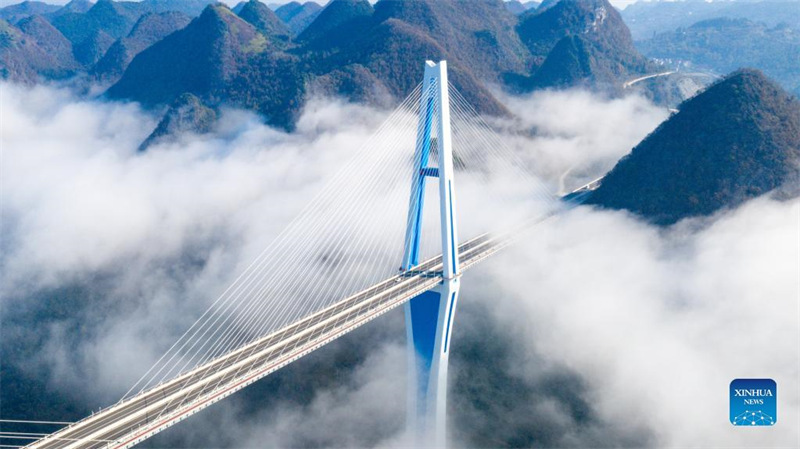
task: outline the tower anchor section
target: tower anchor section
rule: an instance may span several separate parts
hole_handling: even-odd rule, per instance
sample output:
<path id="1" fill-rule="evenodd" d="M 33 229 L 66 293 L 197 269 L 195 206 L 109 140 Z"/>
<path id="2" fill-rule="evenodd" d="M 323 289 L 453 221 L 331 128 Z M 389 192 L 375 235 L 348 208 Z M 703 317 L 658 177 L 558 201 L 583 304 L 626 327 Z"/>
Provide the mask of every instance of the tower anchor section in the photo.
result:
<path id="1" fill-rule="evenodd" d="M 407 271 L 419 264 L 421 231 L 427 178 L 438 178 L 438 187 L 442 257 L 442 283 L 435 288 L 414 298 L 405 305 L 408 354 L 408 426 L 420 446 L 444 447 L 446 442 L 446 407 L 448 352 L 453 321 L 459 290 L 459 270 L 455 188 L 453 170 L 449 97 L 446 60 L 436 64 L 428 60 L 425 65 L 417 138 L 416 142 L 403 262 L 402 268 Z M 433 151 L 435 145 L 437 167 L 429 166 Z M 434 131 L 437 138 L 431 138 Z"/>

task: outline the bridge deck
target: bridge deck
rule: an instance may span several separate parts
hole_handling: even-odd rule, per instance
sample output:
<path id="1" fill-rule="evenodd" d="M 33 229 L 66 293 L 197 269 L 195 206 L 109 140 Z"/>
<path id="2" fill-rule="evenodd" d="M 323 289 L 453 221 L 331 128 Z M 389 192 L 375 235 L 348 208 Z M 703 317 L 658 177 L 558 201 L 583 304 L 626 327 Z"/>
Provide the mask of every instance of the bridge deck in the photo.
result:
<path id="1" fill-rule="evenodd" d="M 397 275 L 343 300 L 306 318 L 171 380 L 111 406 L 81 421 L 33 443 L 27 447 L 47 449 L 98 448 L 104 447 L 117 448 L 130 447 L 243 388 L 295 360 L 364 324 L 439 284 L 441 280 L 441 255 L 423 263 L 411 271 Z M 459 246 L 461 271 L 465 270 L 500 249 L 509 240 L 494 238 L 484 234 Z"/>

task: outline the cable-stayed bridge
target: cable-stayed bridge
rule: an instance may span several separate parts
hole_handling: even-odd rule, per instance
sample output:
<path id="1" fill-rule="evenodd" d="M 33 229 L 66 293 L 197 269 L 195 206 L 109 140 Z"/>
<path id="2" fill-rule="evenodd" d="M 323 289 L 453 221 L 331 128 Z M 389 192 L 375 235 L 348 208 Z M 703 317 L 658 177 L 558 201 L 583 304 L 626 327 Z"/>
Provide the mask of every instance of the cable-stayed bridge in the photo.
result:
<path id="1" fill-rule="evenodd" d="M 514 241 L 516 236 L 565 207 L 537 178 L 524 155 L 505 144 L 495 131 L 448 82 L 445 61 L 426 64 L 423 82 L 393 111 L 381 127 L 298 216 L 209 307 L 117 403 L 28 445 L 33 448 L 129 448 L 398 306 L 405 306 L 409 353 L 408 423 L 421 440 L 443 446 L 448 351 L 462 273 Z M 438 211 L 423 212 L 430 203 L 438 204 Z M 456 208 L 455 181 L 460 193 Z"/>

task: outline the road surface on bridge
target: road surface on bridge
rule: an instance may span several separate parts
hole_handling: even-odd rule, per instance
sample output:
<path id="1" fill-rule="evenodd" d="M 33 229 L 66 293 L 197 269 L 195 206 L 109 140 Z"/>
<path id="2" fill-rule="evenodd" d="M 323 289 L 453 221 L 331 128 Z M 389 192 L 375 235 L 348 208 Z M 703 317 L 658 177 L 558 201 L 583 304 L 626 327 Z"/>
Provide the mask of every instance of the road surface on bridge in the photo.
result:
<path id="1" fill-rule="evenodd" d="M 441 281 L 442 264 L 440 255 L 425 262 L 409 271 L 390 278 L 273 333 L 166 382 L 113 405 L 87 418 L 33 443 L 27 447 L 46 449 L 124 448 L 130 447 L 245 387 L 299 358 L 438 285 Z M 484 234 L 459 245 L 460 271 L 465 270 L 499 250 L 509 242 L 510 236 L 501 237 Z"/>

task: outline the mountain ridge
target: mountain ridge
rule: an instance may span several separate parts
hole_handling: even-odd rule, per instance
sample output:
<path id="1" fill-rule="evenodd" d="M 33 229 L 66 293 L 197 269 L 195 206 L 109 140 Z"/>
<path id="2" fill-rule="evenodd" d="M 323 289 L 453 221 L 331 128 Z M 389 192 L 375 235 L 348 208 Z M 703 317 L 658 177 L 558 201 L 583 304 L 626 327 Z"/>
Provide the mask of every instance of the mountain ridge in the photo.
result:
<path id="1" fill-rule="evenodd" d="M 241 18 L 252 25 L 271 41 L 274 43 L 282 46 L 290 40 L 292 33 L 284 22 L 270 9 L 265 4 L 258 0 L 248 0 L 236 14 Z"/>
<path id="2" fill-rule="evenodd" d="M 270 124 L 291 129 L 293 118 L 298 112 L 304 90 L 302 77 L 296 70 L 296 58 L 279 51 L 254 27 L 237 16 L 225 5 L 212 5 L 184 28 L 171 34 L 138 54 L 131 62 L 121 79 L 105 93 L 109 98 L 138 101 L 149 107 L 171 103 L 185 93 L 193 94 L 211 106 L 215 106 L 224 100 L 235 106 L 250 108 L 264 115 Z M 172 66 L 172 71 L 163 69 Z M 142 80 L 148 80 L 146 86 Z"/>
<path id="3" fill-rule="evenodd" d="M 91 69 L 89 74 L 102 81 L 117 81 L 123 74 L 134 57 L 147 48 L 174 32 L 188 25 L 191 20 L 187 15 L 177 11 L 169 11 L 158 13 L 147 13 L 140 17 L 128 35 L 115 41 L 105 54 Z"/>
<path id="4" fill-rule="evenodd" d="M 619 79 L 629 79 L 654 70 L 645 57 L 641 55 L 635 47 L 629 31 L 618 11 L 606 0 L 562 0 L 551 5 L 544 3 L 537 9 L 522 14 L 517 29 L 520 38 L 530 51 L 538 68 L 527 82 L 523 83 L 527 90 L 542 88 L 595 84 L 619 90 Z"/>
<path id="5" fill-rule="evenodd" d="M 672 116 L 639 144 L 608 173 L 597 190 L 590 195 L 587 203 L 609 208 L 629 210 L 654 223 L 668 225 L 688 217 L 709 215 L 721 209 L 733 207 L 751 198 L 773 191 L 789 197 L 800 195 L 800 102 L 758 70 L 742 69 L 731 74 L 682 104 L 678 113 Z"/>
<path id="6" fill-rule="evenodd" d="M 209 5 L 191 22 L 158 11 L 170 4 L 165 0 L 144 0 L 138 3 L 100 0 L 93 5 L 83 0 L 74 0 L 48 17 L 71 43 L 73 57 L 83 66 L 63 73 L 89 74 L 86 78 L 110 85 L 107 98 L 140 102 L 147 107 L 166 107 L 185 92 L 195 95 L 214 108 L 224 102 L 265 113 L 268 123 L 290 128 L 309 94 L 334 95 L 352 101 L 388 105 L 410 92 L 421 77 L 423 60 L 448 59 L 452 80 L 479 112 L 494 115 L 509 114 L 491 91 L 494 87 L 519 93 L 542 88 L 596 87 L 609 85 L 619 88 L 623 80 L 647 70 L 629 45 L 629 32 L 605 0 L 565 0 L 540 11 L 529 10 L 517 18 L 502 0 L 382 0 L 373 6 L 366 0 L 334 0 L 318 12 L 316 3 L 290 3 L 272 10 L 263 2 L 251 0 L 237 4 L 238 16 L 225 5 Z M 519 35 L 530 21 L 553 28 L 568 22 L 572 28 L 548 34 L 536 46 L 532 40 L 543 33 Z M 48 60 L 35 45 L 15 48 L 14 61 L 24 60 L 28 51 L 45 65 Z M 317 17 L 296 36 L 289 23 L 304 14 Z M 42 70 L 22 69 L 6 77 L 47 78 Z M 185 9 L 205 4 L 208 0 L 186 0 L 172 4 Z M 136 24 L 147 22 L 150 27 L 147 33 L 135 33 Z M 220 18 L 214 23 L 199 26 L 211 14 Z M 281 104 L 293 109 L 280 111 Z"/>
<path id="7" fill-rule="evenodd" d="M 318 4 L 312 1 L 308 1 L 302 4 L 296 1 L 292 1 L 281 6 L 275 10 L 275 14 L 284 21 L 294 36 L 298 35 L 316 18 L 323 8 Z"/>

